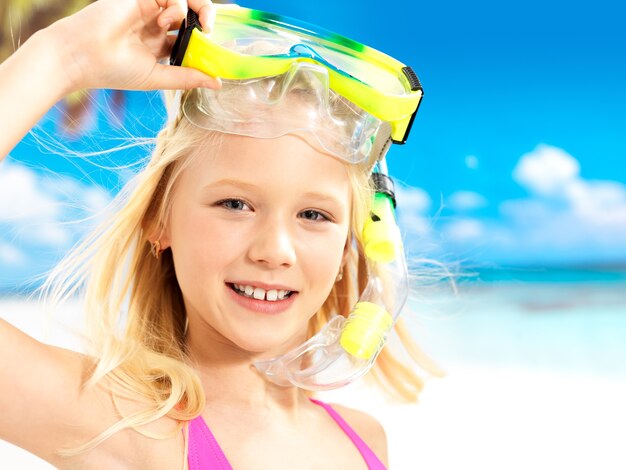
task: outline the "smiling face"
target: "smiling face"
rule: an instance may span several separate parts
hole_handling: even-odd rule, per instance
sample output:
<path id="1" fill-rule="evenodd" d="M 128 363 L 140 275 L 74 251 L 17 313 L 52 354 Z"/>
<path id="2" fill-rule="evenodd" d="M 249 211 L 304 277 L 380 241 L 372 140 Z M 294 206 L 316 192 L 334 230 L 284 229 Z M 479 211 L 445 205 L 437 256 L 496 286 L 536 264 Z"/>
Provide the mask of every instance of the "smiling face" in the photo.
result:
<path id="1" fill-rule="evenodd" d="M 345 164 L 317 150 L 296 134 L 273 139 L 258 139 L 233 135 L 223 135 L 221 145 L 210 155 L 199 154 L 182 173 L 176 185 L 170 216 L 162 242 L 164 247 L 171 246 L 178 282 L 182 291 L 189 322 L 189 334 L 197 340 L 217 341 L 251 353 L 279 354 L 304 341 L 308 322 L 326 300 L 333 286 L 346 250 L 350 221 L 351 193 L 349 176 Z"/>

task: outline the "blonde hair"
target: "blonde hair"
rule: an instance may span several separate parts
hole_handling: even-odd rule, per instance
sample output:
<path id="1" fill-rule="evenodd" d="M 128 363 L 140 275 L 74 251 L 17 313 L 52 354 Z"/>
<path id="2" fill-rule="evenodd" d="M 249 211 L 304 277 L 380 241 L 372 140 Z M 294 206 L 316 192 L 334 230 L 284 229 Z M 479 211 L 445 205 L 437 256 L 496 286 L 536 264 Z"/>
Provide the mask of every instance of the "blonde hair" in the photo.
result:
<path id="1" fill-rule="evenodd" d="M 106 384 L 113 397 L 125 397 L 145 403 L 145 408 L 125 416 L 98 436 L 78 447 L 61 451 L 61 455 L 69 456 L 88 451 L 118 431 L 129 427 L 147 435 L 140 427 L 167 415 L 179 423 L 171 434 L 150 437 L 168 438 L 179 432 L 186 422 L 199 415 L 205 406 L 205 396 L 197 374 L 187 363 L 185 336 L 186 315 L 181 291 L 176 280 L 171 250 L 165 250 L 158 260 L 151 253 L 151 241 L 157 239 L 167 221 L 177 180 L 201 148 L 219 152 L 220 134 L 200 129 L 180 114 L 158 134 L 151 161 L 116 198 L 118 210 L 112 217 L 74 250 L 56 267 L 47 281 L 44 293 L 55 302 L 59 302 L 85 289 L 86 333 L 91 342 L 89 353 L 94 359 L 93 367 L 86 376 L 84 387 Z M 369 211 L 372 192 L 369 183 L 369 165 L 351 165 L 349 173 L 353 189 L 351 229 L 353 237 L 343 279 L 336 283 L 326 301 L 309 323 L 308 336 L 312 336 L 336 314 L 347 316 L 367 282 L 367 274 L 362 246 L 361 231 Z M 381 352 L 371 374 L 385 389 L 409 401 L 415 401 L 424 383 L 410 365 L 402 362 L 387 348 Z M 399 338 L 413 361 L 429 372 L 436 373 L 436 368 L 420 353 L 401 320 L 394 326 Z"/>

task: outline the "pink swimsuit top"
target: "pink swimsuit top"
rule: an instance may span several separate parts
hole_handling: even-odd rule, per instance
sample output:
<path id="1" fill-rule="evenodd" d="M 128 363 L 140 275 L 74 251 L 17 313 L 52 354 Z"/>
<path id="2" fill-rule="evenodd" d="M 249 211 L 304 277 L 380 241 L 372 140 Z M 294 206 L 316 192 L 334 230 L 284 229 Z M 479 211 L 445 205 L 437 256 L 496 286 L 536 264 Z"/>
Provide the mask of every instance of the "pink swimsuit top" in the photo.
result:
<path id="1" fill-rule="evenodd" d="M 206 469 L 233 470 L 231 466 L 212 433 L 201 416 L 198 416 L 189 423 L 189 441 L 188 458 L 189 470 L 208 470 Z M 314 399 L 309 399 L 314 403 L 324 408 L 327 412 L 351 440 L 358 449 L 370 470 L 387 470 L 384 465 L 367 445 L 334 409 L 329 405 Z"/>

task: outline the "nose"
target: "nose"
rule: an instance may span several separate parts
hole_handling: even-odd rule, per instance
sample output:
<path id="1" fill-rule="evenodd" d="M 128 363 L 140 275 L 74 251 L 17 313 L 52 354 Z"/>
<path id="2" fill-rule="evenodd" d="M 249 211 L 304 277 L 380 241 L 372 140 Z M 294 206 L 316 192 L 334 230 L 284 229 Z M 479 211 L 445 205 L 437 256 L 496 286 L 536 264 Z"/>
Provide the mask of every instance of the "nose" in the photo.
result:
<path id="1" fill-rule="evenodd" d="M 296 260 L 296 256 L 293 235 L 285 224 L 275 220 L 268 221 L 260 226 L 250 243 L 249 250 L 249 258 L 256 263 L 260 263 L 265 265 L 270 268 L 287 267 L 292 266 Z"/>

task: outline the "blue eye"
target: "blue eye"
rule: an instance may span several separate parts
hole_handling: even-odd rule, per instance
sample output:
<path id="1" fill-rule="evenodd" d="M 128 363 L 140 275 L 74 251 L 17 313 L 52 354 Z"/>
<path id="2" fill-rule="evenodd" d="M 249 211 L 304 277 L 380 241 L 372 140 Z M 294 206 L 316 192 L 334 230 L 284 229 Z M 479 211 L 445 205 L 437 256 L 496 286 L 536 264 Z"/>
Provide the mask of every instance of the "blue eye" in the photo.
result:
<path id="1" fill-rule="evenodd" d="M 243 201 L 239 199 L 227 199 L 216 202 L 216 205 L 221 206 L 227 209 L 235 211 L 241 211 L 249 208 L 249 206 Z"/>
<path id="2" fill-rule="evenodd" d="M 330 219 L 329 217 L 318 211 L 312 209 L 309 209 L 302 211 L 299 215 L 301 218 L 312 221 L 329 221 Z"/>

